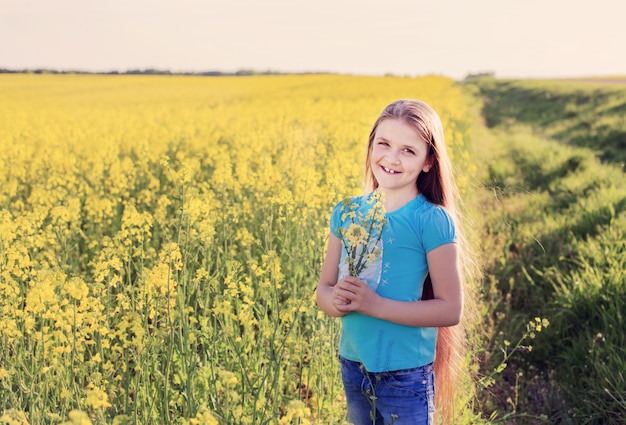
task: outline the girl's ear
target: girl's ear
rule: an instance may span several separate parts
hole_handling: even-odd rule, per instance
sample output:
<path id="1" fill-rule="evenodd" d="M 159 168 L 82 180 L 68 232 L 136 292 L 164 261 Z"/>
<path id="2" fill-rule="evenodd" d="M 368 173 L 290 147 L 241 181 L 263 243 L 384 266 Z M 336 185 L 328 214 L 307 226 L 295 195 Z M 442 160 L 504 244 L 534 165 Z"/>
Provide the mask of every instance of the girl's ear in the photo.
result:
<path id="1" fill-rule="evenodd" d="M 432 163 L 433 159 L 431 155 L 424 165 L 423 170 L 424 174 L 425 173 L 429 172 L 432 167 Z"/>
<path id="2" fill-rule="evenodd" d="M 426 162 L 423 169 L 423 172 L 428 173 L 432 167 L 435 155 L 434 142 L 434 138 L 435 137 L 431 136 L 431 140 L 429 144 L 429 151 L 428 153 Z"/>

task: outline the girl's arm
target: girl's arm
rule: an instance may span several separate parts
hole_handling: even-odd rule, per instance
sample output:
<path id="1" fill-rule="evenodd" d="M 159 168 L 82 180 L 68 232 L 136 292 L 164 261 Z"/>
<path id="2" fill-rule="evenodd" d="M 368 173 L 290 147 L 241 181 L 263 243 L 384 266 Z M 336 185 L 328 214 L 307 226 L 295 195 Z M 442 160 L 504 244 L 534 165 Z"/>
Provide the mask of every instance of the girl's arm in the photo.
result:
<path id="1" fill-rule="evenodd" d="M 370 289 L 366 283 L 354 277 L 347 277 L 338 282 L 336 290 L 338 296 L 348 300 L 347 304 L 335 303 L 335 309 L 345 314 L 352 311 L 357 311 L 363 314 L 400 324 L 418 327 L 439 327 L 450 326 L 458 324 L 462 315 L 463 301 L 462 279 L 459 269 L 456 243 L 449 243 L 434 249 L 427 254 L 428 267 L 433 287 L 434 299 L 430 300 L 411 302 L 397 301 L 382 297 Z"/>
<path id="2" fill-rule="evenodd" d="M 335 305 L 347 302 L 335 298 L 336 294 L 334 292 L 338 277 L 338 268 L 341 255 L 342 241 L 330 232 L 325 259 L 316 292 L 316 298 L 318 306 L 327 314 L 334 317 L 339 317 L 344 315 L 348 312 L 343 312 L 338 310 Z"/>

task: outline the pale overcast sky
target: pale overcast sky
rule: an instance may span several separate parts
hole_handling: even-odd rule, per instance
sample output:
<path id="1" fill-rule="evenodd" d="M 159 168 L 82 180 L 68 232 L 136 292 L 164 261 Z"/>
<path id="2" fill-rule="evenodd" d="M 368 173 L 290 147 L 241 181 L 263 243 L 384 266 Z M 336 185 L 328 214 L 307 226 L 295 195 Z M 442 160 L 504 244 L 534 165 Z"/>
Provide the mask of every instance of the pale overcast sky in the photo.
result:
<path id="1" fill-rule="evenodd" d="M 315 71 L 376 75 L 388 73 L 413 76 L 435 73 L 459 79 L 470 73 L 493 71 L 499 77 L 565 77 L 626 75 L 626 0 L 429 0 L 221 0 L 0 0 L 0 68 L 19 69 L 45 68 L 62 70 L 103 71 L 153 68 L 174 71 L 235 71 L 239 69 L 268 70 L 288 72 Z"/>

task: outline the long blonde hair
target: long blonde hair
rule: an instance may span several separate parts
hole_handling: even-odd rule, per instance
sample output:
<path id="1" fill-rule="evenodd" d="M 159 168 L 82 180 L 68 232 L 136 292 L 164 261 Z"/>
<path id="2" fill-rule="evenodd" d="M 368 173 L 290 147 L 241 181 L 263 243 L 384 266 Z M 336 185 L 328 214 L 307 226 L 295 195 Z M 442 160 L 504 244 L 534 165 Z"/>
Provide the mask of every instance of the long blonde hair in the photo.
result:
<path id="1" fill-rule="evenodd" d="M 437 112 L 422 100 L 404 99 L 393 102 L 384 109 L 374 124 L 370 134 L 366 162 L 366 183 L 369 191 L 379 187 L 371 169 L 370 160 L 375 134 L 380 123 L 387 119 L 399 120 L 414 128 L 421 137 L 430 144 L 429 154 L 432 168 L 427 173 L 421 172 L 416 183 L 418 190 L 429 202 L 444 207 L 455 223 L 459 250 L 460 269 L 464 275 L 469 261 L 469 248 L 460 225 L 460 219 L 457 204 L 459 196 L 453 173 L 452 165 L 445 146 L 443 125 Z M 454 394 L 463 367 L 466 336 L 463 319 L 459 325 L 439 328 L 434 366 L 436 383 L 436 405 L 444 423 L 452 421 L 454 412 Z M 426 277 L 422 299 L 432 299 L 434 295 L 430 276 Z M 465 282 L 465 275 L 461 277 Z"/>

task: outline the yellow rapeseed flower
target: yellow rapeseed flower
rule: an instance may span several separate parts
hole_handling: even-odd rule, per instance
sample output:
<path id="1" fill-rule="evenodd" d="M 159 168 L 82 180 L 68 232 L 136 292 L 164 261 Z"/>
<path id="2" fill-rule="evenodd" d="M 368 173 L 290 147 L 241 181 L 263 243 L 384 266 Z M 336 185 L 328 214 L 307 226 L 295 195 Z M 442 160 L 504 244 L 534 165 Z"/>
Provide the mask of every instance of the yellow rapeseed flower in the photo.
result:
<path id="1" fill-rule="evenodd" d="M 86 404 L 92 408 L 95 409 L 110 407 L 112 407 L 108 400 L 108 395 L 105 391 L 100 388 L 94 387 L 86 390 L 87 397 L 86 398 Z"/>
<path id="2" fill-rule="evenodd" d="M 68 416 L 70 420 L 61 423 L 60 425 L 92 425 L 92 422 L 87 413 L 79 410 L 71 410 Z"/>
<path id="3" fill-rule="evenodd" d="M 25 413 L 22 411 L 15 409 L 9 409 L 4 411 L 0 417 L 0 423 L 8 425 L 29 425 L 29 422 Z"/>

